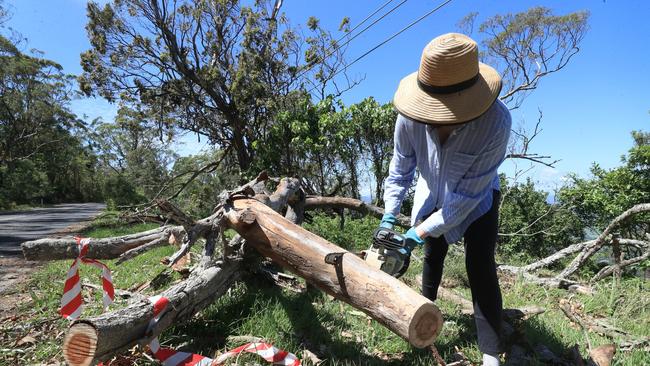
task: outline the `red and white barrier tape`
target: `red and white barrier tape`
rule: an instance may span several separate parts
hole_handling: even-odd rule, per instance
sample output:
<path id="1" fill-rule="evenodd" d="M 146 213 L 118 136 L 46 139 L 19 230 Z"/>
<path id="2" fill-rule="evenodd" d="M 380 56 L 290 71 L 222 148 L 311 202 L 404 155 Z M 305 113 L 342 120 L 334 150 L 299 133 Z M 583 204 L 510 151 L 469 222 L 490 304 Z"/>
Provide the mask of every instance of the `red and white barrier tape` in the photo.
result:
<path id="1" fill-rule="evenodd" d="M 245 352 L 256 354 L 260 356 L 269 362 L 278 365 L 293 366 L 297 366 L 301 365 L 300 360 L 294 355 L 286 351 L 281 350 L 267 343 L 250 343 L 243 345 L 221 355 L 215 360 L 195 354 L 180 352 L 170 349 L 160 347 L 157 337 L 151 341 L 150 346 L 152 352 L 155 358 L 159 360 L 164 366 L 201 366 L 220 365 L 224 363 L 227 359 Z M 167 298 L 160 296 L 155 296 L 149 299 L 152 303 L 154 308 L 154 317 L 150 322 L 148 328 L 147 333 L 154 327 L 164 313 L 169 303 Z"/>
<path id="2" fill-rule="evenodd" d="M 94 259 L 84 258 L 88 251 L 88 244 L 90 239 L 86 238 L 74 237 L 79 247 L 79 255 L 73 262 L 67 273 L 61 304 L 60 314 L 65 318 L 71 320 L 76 320 L 80 316 L 83 306 L 83 299 L 81 293 L 81 284 L 79 274 L 79 263 L 81 262 L 102 269 L 103 302 L 104 312 L 114 300 L 114 289 L 110 269 L 104 264 Z"/>
<path id="3" fill-rule="evenodd" d="M 294 366 L 300 365 L 300 360 L 294 355 L 286 351 L 280 350 L 270 344 L 264 343 L 248 343 L 232 350 L 221 355 L 215 360 L 217 365 L 224 363 L 229 358 L 237 355 L 243 352 L 247 352 L 257 354 L 269 362 L 277 365 Z"/>

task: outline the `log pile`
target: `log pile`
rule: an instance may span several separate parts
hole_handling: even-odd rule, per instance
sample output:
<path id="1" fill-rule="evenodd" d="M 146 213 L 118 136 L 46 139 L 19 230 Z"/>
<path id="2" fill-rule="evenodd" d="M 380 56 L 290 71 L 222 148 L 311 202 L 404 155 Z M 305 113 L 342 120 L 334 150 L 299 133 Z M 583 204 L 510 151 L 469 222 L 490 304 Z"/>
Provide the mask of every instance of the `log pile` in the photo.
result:
<path id="1" fill-rule="evenodd" d="M 138 344 L 144 345 L 174 323 L 187 319 L 208 306 L 256 266 L 255 256 L 251 254 L 251 249 L 301 277 L 314 286 L 362 311 L 416 347 L 423 348 L 432 345 L 442 326 L 442 316 L 437 307 L 406 284 L 379 270 L 371 267 L 358 257 L 297 225 L 302 220 L 306 199 L 297 179 L 282 179 L 273 193 L 266 192 L 263 183 L 269 177 L 261 173 L 256 179 L 241 187 L 220 195 L 221 202 L 211 216 L 195 221 L 166 201 L 158 201 L 158 207 L 183 226 L 167 226 L 134 235 L 90 241 L 87 258 L 102 259 L 119 258 L 126 260 L 157 246 L 174 241 L 181 243 L 180 249 L 166 261 L 171 265 L 187 254 L 192 246 L 201 238 L 205 240 L 202 263 L 194 268 L 188 278 L 159 294 L 169 299 L 171 311 L 166 312 L 153 329 L 146 330 L 153 316 L 152 304 L 147 300 L 136 298 L 126 307 L 94 317 L 74 321 L 66 334 L 63 347 L 64 356 L 69 365 L 87 365 L 106 360 Z M 22 244 L 25 258 L 36 260 L 72 259 L 78 256 L 78 246 L 73 239 L 44 239 Z M 225 228 L 232 228 L 239 234 L 229 241 L 224 239 Z M 222 243 L 223 251 L 215 250 Z"/>

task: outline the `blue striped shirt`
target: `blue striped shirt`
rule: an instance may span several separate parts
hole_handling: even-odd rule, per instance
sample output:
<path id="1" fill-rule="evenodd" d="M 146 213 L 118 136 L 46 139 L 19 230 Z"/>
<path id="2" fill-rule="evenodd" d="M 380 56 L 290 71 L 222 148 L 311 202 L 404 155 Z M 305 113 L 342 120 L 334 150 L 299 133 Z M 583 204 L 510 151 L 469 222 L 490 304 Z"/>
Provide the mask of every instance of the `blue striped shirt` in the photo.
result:
<path id="1" fill-rule="evenodd" d="M 443 235 L 449 244 L 458 241 L 472 222 L 487 212 L 491 208 L 493 196 L 492 191 L 499 190 L 499 180 L 497 170 L 504 159 L 511 128 L 511 118 L 509 109 L 498 99 L 485 113 L 478 118 L 455 129 L 441 147 L 435 126 L 417 122 L 400 114 L 396 122 L 394 136 L 394 151 L 385 185 L 384 199 L 386 212 L 397 216 L 406 192 L 410 186 L 417 168 L 420 174 L 416 187 L 411 219 L 413 225 L 437 208 L 439 209 L 423 221 L 418 227 L 429 236 L 436 237 Z"/>

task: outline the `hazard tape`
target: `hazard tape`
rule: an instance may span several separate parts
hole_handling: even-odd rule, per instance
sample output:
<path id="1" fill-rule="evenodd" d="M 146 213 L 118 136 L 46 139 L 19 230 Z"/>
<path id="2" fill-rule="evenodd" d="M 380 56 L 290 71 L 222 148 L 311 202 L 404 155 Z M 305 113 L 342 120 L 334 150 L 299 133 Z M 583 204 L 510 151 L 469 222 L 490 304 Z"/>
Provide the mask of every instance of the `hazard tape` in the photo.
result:
<path id="1" fill-rule="evenodd" d="M 260 342 L 254 343 L 249 343 L 236 348 L 221 355 L 214 360 L 200 355 L 189 353 L 176 351 L 172 349 L 161 347 L 157 338 L 154 338 L 149 345 L 155 358 L 161 362 L 163 366 L 214 366 L 223 364 L 226 360 L 230 358 L 245 352 L 256 354 L 262 357 L 267 361 L 276 365 L 295 366 L 301 365 L 300 360 L 294 355 L 286 351 L 281 350 L 269 344 Z M 167 298 L 160 296 L 154 296 L 149 299 L 154 308 L 154 317 L 150 322 L 148 326 L 147 333 L 151 331 L 158 322 L 168 307 L 169 301 Z"/>
<path id="2" fill-rule="evenodd" d="M 103 304 L 104 312 L 114 300 L 114 289 L 110 269 L 104 264 L 94 259 L 84 258 L 88 251 L 90 238 L 86 238 L 74 237 L 79 247 L 79 255 L 73 262 L 67 273 L 61 304 L 60 313 L 63 317 L 70 320 L 74 320 L 78 319 L 83 309 L 83 299 L 81 293 L 81 284 L 79 274 L 79 264 L 84 263 L 98 268 L 102 270 Z"/>
<path id="3" fill-rule="evenodd" d="M 294 355 L 286 351 L 281 350 L 267 343 L 248 343 L 232 350 L 221 355 L 215 360 L 217 365 L 224 363 L 227 359 L 240 354 L 243 352 L 247 352 L 259 355 L 267 361 L 276 365 L 295 366 L 300 365 L 300 360 Z"/>

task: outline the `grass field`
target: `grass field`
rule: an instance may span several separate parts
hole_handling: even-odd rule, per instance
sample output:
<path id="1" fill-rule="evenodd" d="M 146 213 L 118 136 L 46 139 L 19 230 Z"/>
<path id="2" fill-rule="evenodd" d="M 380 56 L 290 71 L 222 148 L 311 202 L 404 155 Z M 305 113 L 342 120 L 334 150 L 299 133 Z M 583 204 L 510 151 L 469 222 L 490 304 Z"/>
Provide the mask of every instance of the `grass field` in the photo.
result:
<path id="1" fill-rule="evenodd" d="M 160 338 L 162 345 L 210 356 L 240 345 L 229 340 L 229 336 L 254 336 L 263 338 L 278 347 L 302 356 L 305 348 L 318 355 L 325 365 L 431 365 L 435 363 L 429 352 L 415 349 L 368 317 L 349 306 L 314 289 L 298 292 L 278 287 L 262 278 L 237 285 L 222 298 L 190 320 L 165 331 Z M 594 347 L 612 341 L 591 332 L 586 333 L 571 323 L 558 308 L 559 301 L 572 296 L 572 302 L 583 304 L 585 313 L 594 317 L 607 318 L 615 326 L 636 335 L 650 336 L 650 299 L 648 281 L 628 277 L 618 284 L 606 279 L 597 285 L 594 296 L 571 295 L 565 291 L 544 289 L 517 279 L 502 281 L 505 308 L 536 304 L 546 308 L 546 312 L 525 321 L 524 327 L 527 338 L 534 344 L 542 343 L 561 357 L 577 343 L 583 356 L 587 355 L 587 340 Z M 62 339 L 68 322 L 57 315 L 65 274 L 71 261 L 60 261 L 44 265 L 19 291 L 28 295 L 15 319 L 4 319 L 0 325 L 0 365 L 53 364 L 63 361 L 61 350 Z M 146 291 L 145 295 L 153 295 L 181 278 L 160 263 L 160 259 L 173 253 L 173 247 L 163 247 L 118 266 L 112 261 L 105 261 L 112 270 L 116 288 L 129 289 L 157 276 L 165 279 Z M 443 301 L 437 301 L 445 319 L 444 328 L 435 345 L 446 360 L 459 350 L 472 362 L 478 363 L 481 356 L 475 344 L 475 331 L 472 317 L 462 314 L 456 305 Z M 337 219 L 317 216 L 307 228 L 350 250 L 365 249 L 371 234 L 378 222 L 373 219 L 348 220 L 341 231 Z M 118 223 L 114 215 L 108 214 L 98 219 L 84 235 L 97 238 L 143 231 L 156 226 L 147 224 L 125 227 Z M 451 250 L 445 265 L 445 283 L 455 286 L 454 290 L 469 297 L 461 251 Z M 614 365 L 650 365 L 650 356 L 646 351 L 617 352 Z M 100 313 L 101 292 L 83 289 L 87 305 L 83 316 Z M 421 270 L 421 263 L 416 259 L 421 253 L 417 250 L 412 265 L 403 280 L 417 289 L 415 278 Z M 81 269 L 82 281 L 99 284 L 99 270 L 84 265 Z M 124 364 L 145 365 L 156 364 L 139 355 Z M 250 354 L 237 359 L 240 365 L 258 363 L 259 359 Z M 124 306 L 126 302 L 118 299 L 113 308 Z M 21 342 L 27 335 L 35 341 Z M 309 359 L 303 359 L 303 364 L 310 365 Z M 530 364 L 543 364 L 531 359 Z"/>

